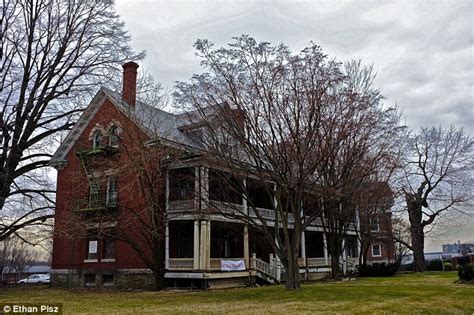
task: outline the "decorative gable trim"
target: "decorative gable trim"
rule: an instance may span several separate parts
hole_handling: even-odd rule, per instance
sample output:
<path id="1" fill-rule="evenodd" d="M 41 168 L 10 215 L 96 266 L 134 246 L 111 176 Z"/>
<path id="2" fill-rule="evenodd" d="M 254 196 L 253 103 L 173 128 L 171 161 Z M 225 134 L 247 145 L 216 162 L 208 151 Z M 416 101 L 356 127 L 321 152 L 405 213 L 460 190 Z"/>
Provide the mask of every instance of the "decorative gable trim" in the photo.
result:
<path id="1" fill-rule="evenodd" d="M 101 89 L 94 97 L 90 104 L 86 108 L 76 123 L 54 154 L 49 163 L 49 165 L 56 168 L 60 168 L 64 167 L 67 163 L 66 157 L 68 153 L 74 145 L 77 140 L 84 131 L 87 126 L 103 104 L 106 99 L 108 99 L 114 104 L 114 101 L 108 97 L 106 93 Z"/>

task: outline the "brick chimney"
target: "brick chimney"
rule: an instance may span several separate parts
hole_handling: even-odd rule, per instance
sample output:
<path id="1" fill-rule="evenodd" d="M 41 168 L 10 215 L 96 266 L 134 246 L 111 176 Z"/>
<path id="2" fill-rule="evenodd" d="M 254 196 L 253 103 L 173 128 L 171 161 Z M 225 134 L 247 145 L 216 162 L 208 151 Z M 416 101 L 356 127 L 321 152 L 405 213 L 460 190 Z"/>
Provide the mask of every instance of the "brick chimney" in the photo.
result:
<path id="1" fill-rule="evenodd" d="M 123 83 L 122 96 L 122 100 L 129 104 L 130 106 L 134 107 L 136 103 L 136 96 L 137 74 L 137 68 L 140 66 L 136 63 L 132 61 L 122 64 L 123 70 Z"/>

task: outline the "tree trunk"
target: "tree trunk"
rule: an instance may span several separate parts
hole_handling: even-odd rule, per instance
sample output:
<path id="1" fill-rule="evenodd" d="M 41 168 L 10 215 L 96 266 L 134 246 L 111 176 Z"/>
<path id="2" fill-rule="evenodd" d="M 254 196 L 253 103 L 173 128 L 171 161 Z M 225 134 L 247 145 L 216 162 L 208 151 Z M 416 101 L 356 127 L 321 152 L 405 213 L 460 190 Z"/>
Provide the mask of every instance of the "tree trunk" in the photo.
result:
<path id="1" fill-rule="evenodd" d="M 158 268 L 160 269 L 154 271 L 154 290 L 159 291 L 163 289 L 164 287 L 163 279 L 164 277 L 164 271 L 162 268 Z"/>
<path id="2" fill-rule="evenodd" d="M 286 281 L 285 285 L 288 290 L 299 290 L 300 288 L 300 283 L 301 281 L 299 272 L 298 259 L 298 255 L 294 255 L 293 257 L 289 257 L 288 261 L 288 265 L 286 269 Z"/>
<path id="3" fill-rule="evenodd" d="M 423 272 L 427 270 L 426 265 L 424 254 L 424 236 L 423 227 L 419 224 L 415 226 L 412 225 L 410 229 L 411 231 L 412 244 L 413 254 L 413 270 L 416 272 Z"/>
<path id="4" fill-rule="evenodd" d="M 422 205 L 418 202 L 416 200 L 413 196 L 407 196 L 407 205 L 409 217 L 410 225 L 410 231 L 412 240 L 413 262 L 413 271 L 418 272 L 422 272 L 426 271 L 426 264 L 424 256 L 424 232 L 422 224 Z"/>
<path id="5" fill-rule="evenodd" d="M 331 277 L 332 279 L 336 279 L 340 277 L 341 273 L 340 272 L 339 259 L 339 255 L 332 253 L 331 256 Z"/>

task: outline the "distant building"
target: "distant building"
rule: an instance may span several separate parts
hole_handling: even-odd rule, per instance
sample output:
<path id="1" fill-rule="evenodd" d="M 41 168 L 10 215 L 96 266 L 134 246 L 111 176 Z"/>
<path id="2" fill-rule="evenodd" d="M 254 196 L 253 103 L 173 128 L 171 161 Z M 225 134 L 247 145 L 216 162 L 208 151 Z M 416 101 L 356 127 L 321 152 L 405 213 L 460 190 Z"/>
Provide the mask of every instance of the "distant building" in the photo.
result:
<path id="1" fill-rule="evenodd" d="M 468 243 L 461 243 L 459 240 L 457 243 L 449 244 L 443 244 L 442 247 L 443 253 L 448 254 L 452 254 L 457 253 L 461 254 L 474 253 L 474 242 Z"/>

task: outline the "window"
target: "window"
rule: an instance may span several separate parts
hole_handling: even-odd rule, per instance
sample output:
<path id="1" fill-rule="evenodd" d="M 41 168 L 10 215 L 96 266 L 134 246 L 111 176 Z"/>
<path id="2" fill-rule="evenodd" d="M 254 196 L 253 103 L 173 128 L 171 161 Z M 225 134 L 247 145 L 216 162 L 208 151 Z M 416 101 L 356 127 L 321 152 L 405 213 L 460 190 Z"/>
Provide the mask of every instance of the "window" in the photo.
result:
<path id="1" fill-rule="evenodd" d="M 114 178 L 109 178 L 107 184 L 107 185 L 106 206 L 116 206 L 117 204 L 118 195 L 116 179 Z"/>
<path id="2" fill-rule="evenodd" d="M 378 232 L 379 230 L 379 221 L 377 217 L 370 220 L 370 230 L 374 232 Z"/>
<path id="3" fill-rule="evenodd" d="M 86 255 L 86 259 L 97 259 L 98 257 L 98 241 L 96 240 L 88 240 L 87 242 Z"/>
<path id="4" fill-rule="evenodd" d="M 95 179 L 91 179 L 90 182 L 90 191 L 89 200 L 90 206 L 95 206 L 99 204 L 100 204 L 100 189 L 98 181 Z"/>
<path id="5" fill-rule="evenodd" d="M 118 128 L 119 127 L 113 126 L 112 126 L 109 131 L 109 146 L 112 147 L 118 147 L 119 143 Z"/>
<path id="6" fill-rule="evenodd" d="M 194 168 L 184 168 L 178 169 L 170 170 L 169 175 L 169 201 L 184 200 L 188 200 L 194 198 L 195 181 L 195 177 Z"/>
<path id="7" fill-rule="evenodd" d="M 381 257 L 381 246 L 377 244 L 373 244 L 375 245 L 372 245 L 372 257 Z"/>
<path id="8" fill-rule="evenodd" d="M 258 208 L 273 209 L 273 192 L 270 184 L 265 185 L 265 184 L 255 179 L 247 178 L 247 188 L 249 196 L 249 206 L 254 206 Z"/>
<path id="9" fill-rule="evenodd" d="M 238 204 L 242 204 L 242 196 L 239 192 L 242 186 L 242 182 L 231 174 L 226 172 L 214 170 L 209 170 L 209 199 L 212 200 L 231 203 Z"/>
<path id="10" fill-rule="evenodd" d="M 101 131 L 97 130 L 93 133 L 92 140 L 92 148 L 97 148 L 101 146 L 102 144 L 102 135 Z"/>
<path id="11" fill-rule="evenodd" d="M 85 286 L 89 286 L 90 287 L 95 286 L 96 276 L 95 274 L 85 274 L 84 277 L 84 282 Z"/>
<path id="12" fill-rule="evenodd" d="M 357 258 L 359 254 L 358 244 L 358 240 L 356 236 L 347 236 L 346 239 L 346 252 L 348 257 L 353 258 Z"/>
<path id="13" fill-rule="evenodd" d="M 102 274 L 102 285 L 105 286 L 113 286 L 114 282 L 114 279 L 113 274 Z"/>
<path id="14" fill-rule="evenodd" d="M 105 239 L 103 242 L 103 259 L 114 259 L 115 257 L 115 248 L 116 248 L 115 244 L 115 240 L 111 239 Z"/>
<path id="15" fill-rule="evenodd" d="M 318 257 L 324 257 L 324 240 L 323 233 L 321 232 L 307 231 L 305 232 L 306 248 L 306 256 L 309 257 L 313 258 Z"/>

